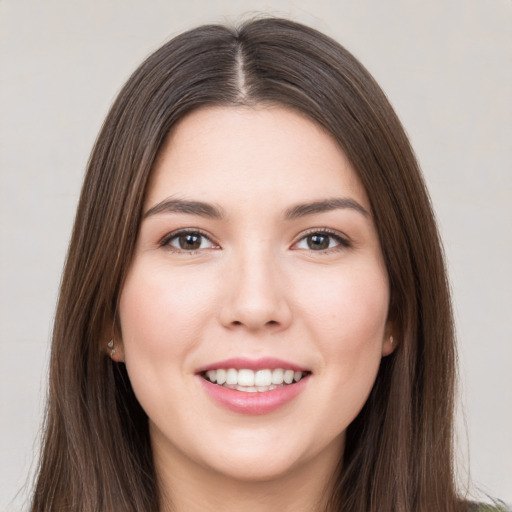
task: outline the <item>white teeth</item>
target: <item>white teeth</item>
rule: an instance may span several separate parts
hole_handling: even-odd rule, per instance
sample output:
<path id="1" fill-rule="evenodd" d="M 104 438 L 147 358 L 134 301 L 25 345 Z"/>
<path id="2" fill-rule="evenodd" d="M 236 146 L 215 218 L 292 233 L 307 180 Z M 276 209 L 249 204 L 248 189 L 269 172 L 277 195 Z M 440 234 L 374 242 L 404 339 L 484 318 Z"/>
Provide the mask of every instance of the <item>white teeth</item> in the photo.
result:
<path id="1" fill-rule="evenodd" d="M 229 388 L 247 392 L 262 392 L 271 390 L 286 384 L 290 384 L 300 381 L 304 375 L 302 371 L 285 370 L 281 368 L 272 369 L 263 369 L 255 371 L 248 369 L 242 369 L 238 370 L 233 368 L 228 369 L 208 370 L 204 375 L 211 382 Z"/>
<path id="2" fill-rule="evenodd" d="M 284 381 L 286 384 L 290 384 L 293 382 L 294 372 L 293 370 L 286 370 L 284 373 Z"/>
<path id="3" fill-rule="evenodd" d="M 272 375 L 272 384 L 279 385 L 283 384 L 284 378 L 284 370 L 280 368 L 278 368 L 273 370 Z"/>
<path id="4" fill-rule="evenodd" d="M 264 392 L 272 390 L 277 388 L 281 386 L 272 385 L 268 386 L 249 386 L 249 387 L 237 385 L 225 385 L 222 387 L 226 387 L 230 389 L 235 389 L 239 391 L 247 392 L 251 393 L 258 392 Z"/>
<path id="5" fill-rule="evenodd" d="M 226 384 L 230 385 L 234 385 L 238 384 L 238 371 L 235 369 L 231 368 L 227 370 L 226 377 Z"/>
<path id="6" fill-rule="evenodd" d="M 251 392 L 257 392 L 258 390 L 256 387 L 252 386 L 246 386 L 238 385 L 233 388 L 240 391 Z"/>
<path id="7" fill-rule="evenodd" d="M 264 370 L 258 370 L 255 374 L 254 381 L 254 385 L 258 387 L 270 386 L 272 382 L 272 374 L 271 370 L 266 369 Z"/>
<path id="8" fill-rule="evenodd" d="M 216 371 L 216 380 L 217 384 L 221 385 L 225 383 L 226 381 L 226 370 L 224 369 L 219 369 L 217 370 Z M 210 378 L 211 382 L 215 382 L 216 381 L 211 379 Z"/>
<path id="9" fill-rule="evenodd" d="M 255 385 L 255 375 L 253 371 L 248 369 L 242 369 L 238 371 L 238 378 L 237 382 L 239 386 L 251 387 Z"/>

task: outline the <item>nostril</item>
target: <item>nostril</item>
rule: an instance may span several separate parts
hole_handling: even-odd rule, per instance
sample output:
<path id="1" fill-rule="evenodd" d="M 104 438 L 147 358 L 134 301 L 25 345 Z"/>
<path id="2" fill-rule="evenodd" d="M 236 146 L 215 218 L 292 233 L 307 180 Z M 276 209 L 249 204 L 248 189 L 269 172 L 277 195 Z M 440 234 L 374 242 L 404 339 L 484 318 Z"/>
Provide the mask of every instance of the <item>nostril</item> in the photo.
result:
<path id="1" fill-rule="evenodd" d="M 274 320 L 271 320 L 265 323 L 266 326 L 278 326 L 279 324 L 279 322 Z M 235 326 L 239 326 L 244 325 L 242 321 L 236 320 L 232 322 L 231 325 Z"/>

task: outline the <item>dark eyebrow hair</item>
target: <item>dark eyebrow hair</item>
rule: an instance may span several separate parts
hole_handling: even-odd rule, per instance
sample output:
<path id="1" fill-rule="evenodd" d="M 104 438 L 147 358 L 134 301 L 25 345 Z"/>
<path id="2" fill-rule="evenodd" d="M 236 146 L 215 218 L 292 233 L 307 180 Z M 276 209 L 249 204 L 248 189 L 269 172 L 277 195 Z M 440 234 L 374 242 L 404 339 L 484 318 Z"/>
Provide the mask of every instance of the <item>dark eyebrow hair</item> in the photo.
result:
<path id="1" fill-rule="evenodd" d="M 166 198 L 152 207 L 144 214 L 143 218 L 162 213 L 177 213 L 190 214 L 217 219 L 224 218 L 224 213 L 220 207 L 205 202 L 189 200 Z M 348 198 L 330 198 L 332 199 L 321 200 L 308 203 L 299 204 L 289 208 L 285 212 L 285 219 L 290 220 L 305 216 L 337 209 L 352 209 L 366 216 L 369 215 L 368 211 L 355 200 Z"/>
<path id="2" fill-rule="evenodd" d="M 313 214 L 339 209 L 351 209 L 357 211 L 365 216 L 369 216 L 369 212 L 364 207 L 354 200 L 349 198 L 330 198 L 332 199 L 321 200 L 303 204 L 299 204 L 287 209 L 285 212 L 285 218 L 289 220 Z"/>
<path id="3" fill-rule="evenodd" d="M 216 219 L 220 219 L 224 217 L 223 210 L 219 207 L 205 202 L 188 200 L 167 198 L 150 208 L 143 216 L 144 218 L 161 213 L 178 213 L 198 215 L 204 217 L 208 217 Z"/>

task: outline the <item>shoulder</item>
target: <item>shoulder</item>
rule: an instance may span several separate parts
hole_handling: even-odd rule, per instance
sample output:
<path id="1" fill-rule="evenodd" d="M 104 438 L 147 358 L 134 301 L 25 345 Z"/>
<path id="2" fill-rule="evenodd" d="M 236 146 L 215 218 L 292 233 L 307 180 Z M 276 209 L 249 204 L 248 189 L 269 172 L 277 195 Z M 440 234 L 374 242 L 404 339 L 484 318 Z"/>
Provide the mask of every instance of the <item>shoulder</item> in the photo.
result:
<path id="1" fill-rule="evenodd" d="M 495 500 L 494 504 L 471 503 L 467 508 L 467 512 L 512 512 L 512 509 L 500 500 Z"/>

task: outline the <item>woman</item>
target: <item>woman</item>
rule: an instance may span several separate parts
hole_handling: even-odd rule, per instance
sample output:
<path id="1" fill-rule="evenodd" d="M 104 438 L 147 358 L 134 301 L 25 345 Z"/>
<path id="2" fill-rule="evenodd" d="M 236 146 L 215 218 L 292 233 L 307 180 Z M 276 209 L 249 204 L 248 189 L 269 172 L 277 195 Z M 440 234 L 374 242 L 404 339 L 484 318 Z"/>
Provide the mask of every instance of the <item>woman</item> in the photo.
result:
<path id="1" fill-rule="evenodd" d="M 195 510 L 450 511 L 470 509 L 456 494 L 452 463 L 452 421 L 455 352 L 450 301 L 440 243 L 427 194 L 412 151 L 397 117 L 372 77 L 345 49 L 315 30 L 284 20 L 264 19 L 248 22 L 237 30 L 209 25 L 178 36 L 148 58 L 127 82 L 108 115 L 89 162 L 63 280 L 54 331 L 45 440 L 32 511 L 191 511 Z"/>

